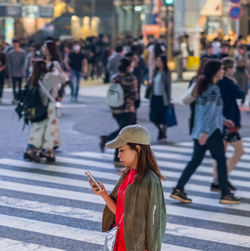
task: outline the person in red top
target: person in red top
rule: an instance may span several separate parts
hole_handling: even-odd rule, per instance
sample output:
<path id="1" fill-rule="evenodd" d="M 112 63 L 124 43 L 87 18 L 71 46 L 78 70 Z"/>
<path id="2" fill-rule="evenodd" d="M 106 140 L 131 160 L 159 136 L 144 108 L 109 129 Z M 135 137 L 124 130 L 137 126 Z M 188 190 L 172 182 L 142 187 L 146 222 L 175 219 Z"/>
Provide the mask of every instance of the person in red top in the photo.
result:
<path id="1" fill-rule="evenodd" d="M 97 182 L 103 190 L 100 190 L 90 181 L 91 186 L 94 193 L 101 196 L 107 204 L 104 210 L 103 219 L 103 231 L 108 231 L 119 224 L 114 251 L 160 251 L 162 238 L 165 232 L 166 222 L 166 214 L 165 201 L 160 180 L 165 178 L 161 175 L 160 171 L 150 147 L 150 135 L 147 129 L 139 125 L 131 125 L 122 129 L 116 139 L 106 144 L 108 148 L 118 148 L 119 152 L 118 156 L 121 162 L 126 168 L 122 173 L 121 177 L 114 189 L 109 196 L 101 182 Z"/>

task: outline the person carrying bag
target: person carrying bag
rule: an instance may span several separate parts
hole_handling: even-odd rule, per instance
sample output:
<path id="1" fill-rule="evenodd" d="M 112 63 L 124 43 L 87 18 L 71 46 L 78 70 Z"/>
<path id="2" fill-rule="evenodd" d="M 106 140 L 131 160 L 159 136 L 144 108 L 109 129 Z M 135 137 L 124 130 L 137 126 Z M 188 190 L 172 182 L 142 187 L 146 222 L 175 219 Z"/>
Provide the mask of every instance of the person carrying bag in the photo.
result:
<path id="1" fill-rule="evenodd" d="M 115 251 L 128 251 L 135 250 L 160 251 L 162 241 L 166 228 L 166 206 L 161 181 L 165 179 L 162 175 L 150 147 L 150 134 L 146 128 L 136 124 L 124 127 L 116 138 L 105 145 L 109 148 L 119 150 L 119 159 L 126 168 L 121 173 L 121 177 L 113 190 L 109 195 L 106 191 L 104 186 L 101 182 L 97 182 L 101 189 L 99 190 L 93 181 L 89 181 L 95 194 L 101 196 L 106 203 L 103 213 L 102 224 L 102 231 L 106 232 L 113 229 L 113 241 L 115 236 L 115 243 L 114 248 L 107 247 L 106 244 L 114 242 L 106 242 L 104 250 Z M 108 234 L 110 238 L 110 231 Z"/>

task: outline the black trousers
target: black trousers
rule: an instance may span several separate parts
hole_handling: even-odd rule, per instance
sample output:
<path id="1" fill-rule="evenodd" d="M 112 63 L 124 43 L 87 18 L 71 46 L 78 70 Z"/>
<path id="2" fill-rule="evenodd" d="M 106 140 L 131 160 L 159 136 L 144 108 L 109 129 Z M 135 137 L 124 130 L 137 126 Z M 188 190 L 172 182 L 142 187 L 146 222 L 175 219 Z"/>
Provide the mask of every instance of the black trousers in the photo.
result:
<path id="1" fill-rule="evenodd" d="M 4 85 L 4 77 L 1 73 L 0 75 L 0 100 L 2 98 Z"/>
<path id="2" fill-rule="evenodd" d="M 216 160 L 217 164 L 217 169 L 219 185 L 221 189 L 222 193 L 222 197 L 230 192 L 227 183 L 227 170 L 225 153 L 222 134 L 218 128 L 208 139 L 205 145 L 203 145 L 203 146 L 199 144 L 198 140 L 194 140 L 194 146 L 192 158 L 184 170 L 177 184 L 176 188 L 179 189 L 184 190 L 185 185 L 198 167 L 201 163 L 205 155 L 207 148 L 210 152 L 212 157 Z"/>
<path id="3" fill-rule="evenodd" d="M 112 140 L 117 137 L 122 128 L 127 127 L 125 126 L 136 124 L 136 113 L 128 112 L 129 113 L 113 114 L 113 116 L 116 120 L 118 124 L 119 128 L 116 130 L 112 132 L 108 135 L 106 136 L 106 140 L 107 142 Z M 115 152 L 114 161 L 119 161 L 118 154 L 118 149 L 116 149 Z"/>
<path id="4" fill-rule="evenodd" d="M 16 87 L 18 84 L 18 89 L 20 92 L 22 85 L 22 77 L 12 77 L 13 89 L 13 96 L 16 101 L 17 98 L 17 94 Z"/>

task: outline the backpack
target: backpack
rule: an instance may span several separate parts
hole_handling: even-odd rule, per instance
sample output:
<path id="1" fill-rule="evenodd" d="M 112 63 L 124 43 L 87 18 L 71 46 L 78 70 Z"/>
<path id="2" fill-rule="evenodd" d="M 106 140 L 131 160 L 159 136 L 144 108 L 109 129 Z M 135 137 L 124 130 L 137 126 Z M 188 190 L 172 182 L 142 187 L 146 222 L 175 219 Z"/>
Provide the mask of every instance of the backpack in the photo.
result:
<path id="1" fill-rule="evenodd" d="M 107 105 L 111 108 L 116 108 L 120 107 L 125 103 L 124 98 L 124 91 L 122 85 L 119 83 L 110 83 L 107 92 L 106 97 L 106 101 Z"/>
<path id="2" fill-rule="evenodd" d="M 41 96 L 39 92 L 39 88 L 38 87 L 34 87 L 30 89 L 26 88 L 26 90 L 21 90 L 19 93 L 17 106 L 15 110 L 18 115 L 19 119 L 23 118 L 25 124 L 33 123 L 42 121 L 48 117 L 48 105 L 44 105 L 42 101 Z"/>

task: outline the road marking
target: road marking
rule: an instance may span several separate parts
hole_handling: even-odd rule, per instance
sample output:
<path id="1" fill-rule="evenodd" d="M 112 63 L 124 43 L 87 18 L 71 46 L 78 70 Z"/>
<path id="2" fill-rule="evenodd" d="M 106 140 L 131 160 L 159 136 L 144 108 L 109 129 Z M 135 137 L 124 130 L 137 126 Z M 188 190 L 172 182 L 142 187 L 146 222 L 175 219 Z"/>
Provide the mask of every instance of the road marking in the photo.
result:
<path id="1" fill-rule="evenodd" d="M 28 243 L 20 241 L 3 238 L 0 238 L 0 246 L 2 251 L 6 250 L 7 251 L 26 251 L 24 250 L 30 251 L 34 250 L 45 251 L 64 251 L 61 249 L 51 248 L 44 246 L 41 245 Z"/>
<path id="2" fill-rule="evenodd" d="M 84 175 L 84 170 L 86 170 L 89 168 L 82 169 L 70 167 L 65 167 L 54 165 L 47 165 L 39 164 L 28 162 L 21 161 L 8 159 L 0 159 L 0 164 L 12 165 L 15 166 L 22 167 L 39 168 L 43 170 L 58 172 L 61 172 L 71 174 L 80 175 Z M 101 163 L 101 162 L 69 158 L 57 157 L 58 160 L 62 162 L 72 163 L 95 167 L 111 168 L 111 165 L 108 163 Z M 116 181 L 118 180 L 118 176 L 117 174 L 101 172 L 102 171 L 97 171 L 91 170 L 92 174 L 97 178 L 104 178 Z M 207 192 L 205 193 L 209 192 L 209 187 L 205 185 L 198 185 L 189 183 L 186 185 L 186 189 L 192 191 Z M 237 196 L 245 198 L 250 198 L 250 193 L 246 191 L 241 190 L 237 190 L 236 193 Z M 167 180 L 168 186 L 169 187 L 174 187 L 176 184 L 176 182 L 172 182 Z M 163 186 L 165 186 L 166 182 L 163 182 Z"/>
<path id="3" fill-rule="evenodd" d="M 34 173 L 23 172 L 10 170 L 1 169 L 0 173 L 0 177 L 2 176 L 18 178 L 22 178 L 34 181 L 41 182 L 49 182 L 53 184 L 67 185 L 77 187 L 86 188 L 90 188 L 88 181 L 65 178 L 60 177 Z M 239 205 L 229 205 L 219 204 L 217 199 L 205 198 L 207 197 L 192 196 L 192 198 L 196 204 L 204 205 L 208 206 L 213 205 L 217 207 L 224 208 L 235 209 L 245 211 L 249 211 L 249 204 L 243 203 Z M 111 192 L 115 185 L 105 184 L 105 187 L 107 191 Z M 171 188 L 172 186 L 167 182 L 168 183 L 163 186 L 166 187 Z M 164 193 L 166 199 L 169 198 L 169 193 Z M 105 175 L 104 171 L 103 173 L 103 177 Z M 116 181 L 119 178 L 117 177 Z"/>
<path id="4" fill-rule="evenodd" d="M 25 200 L 10 199 L 6 198 L 0 198 L 4 201 L 1 206 L 5 205 L 10 207 L 15 208 L 30 210 L 34 212 L 51 214 L 66 217 L 70 216 L 72 218 L 81 219 L 101 223 L 102 219 L 102 213 L 94 211 L 74 208 L 43 203 Z M 167 223 L 166 234 L 189 237 L 202 240 L 213 241 L 220 243 L 226 243 L 229 245 L 233 245 L 245 247 L 250 247 L 250 237 L 245 235 L 234 234 L 220 231 L 201 228 L 182 225 L 177 224 Z"/>

